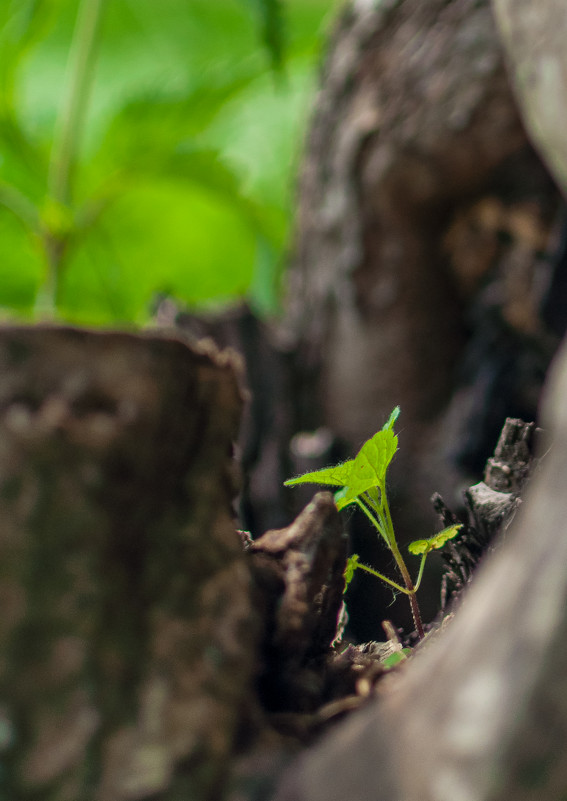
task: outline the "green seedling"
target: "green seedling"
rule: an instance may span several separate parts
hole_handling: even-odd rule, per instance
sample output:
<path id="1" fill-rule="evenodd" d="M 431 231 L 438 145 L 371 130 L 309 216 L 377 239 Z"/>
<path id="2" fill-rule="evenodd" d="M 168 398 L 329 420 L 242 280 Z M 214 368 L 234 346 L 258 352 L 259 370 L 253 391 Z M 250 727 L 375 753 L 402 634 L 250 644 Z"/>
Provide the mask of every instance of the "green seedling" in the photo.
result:
<path id="1" fill-rule="evenodd" d="M 386 476 L 388 468 L 398 448 L 398 439 L 393 429 L 400 412 L 399 407 L 395 407 L 383 428 L 363 444 L 355 458 L 335 466 L 307 473 L 284 482 L 288 486 L 310 483 L 339 487 L 334 496 L 337 509 L 341 510 L 351 504 L 358 506 L 370 521 L 391 552 L 403 580 L 403 585 L 372 568 L 361 563 L 357 554 L 353 554 L 348 561 L 345 572 L 345 590 L 358 568 L 377 577 L 394 589 L 408 596 L 417 634 L 421 640 L 424 635 L 423 626 L 416 594 L 422 579 L 426 558 L 432 550 L 441 548 L 445 543 L 456 535 L 461 526 L 455 525 L 445 529 L 428 539 L 417 540 L 409 545 L 410 553 L 422 556 L 416 580 L 413 581 L 397 544 L 386 491 Z"/>

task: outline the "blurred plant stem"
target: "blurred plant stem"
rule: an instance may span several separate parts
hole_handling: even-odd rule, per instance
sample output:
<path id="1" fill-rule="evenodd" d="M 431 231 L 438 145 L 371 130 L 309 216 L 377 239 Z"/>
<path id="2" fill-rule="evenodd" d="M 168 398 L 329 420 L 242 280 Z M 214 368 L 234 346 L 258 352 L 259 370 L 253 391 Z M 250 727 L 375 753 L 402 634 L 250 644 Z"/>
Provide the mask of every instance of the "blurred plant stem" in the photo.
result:
<path id="1" fill-rule="evenodd" d="M 47 197 L 42 216 L 41 241 L 46 263 L 46 278 L 38 293 L 35 310 L 42 317 L 52 317 L 55 313 L 60 279 L 68 249 L 75 230 L 74 217 L 72 209 L 72 193 L 73 173 L 80 142 L 94 74 L 102 13 L 105 0 L 80 0 L 67 69 L 65 90 L 55 131 L 49 168 Z"/>

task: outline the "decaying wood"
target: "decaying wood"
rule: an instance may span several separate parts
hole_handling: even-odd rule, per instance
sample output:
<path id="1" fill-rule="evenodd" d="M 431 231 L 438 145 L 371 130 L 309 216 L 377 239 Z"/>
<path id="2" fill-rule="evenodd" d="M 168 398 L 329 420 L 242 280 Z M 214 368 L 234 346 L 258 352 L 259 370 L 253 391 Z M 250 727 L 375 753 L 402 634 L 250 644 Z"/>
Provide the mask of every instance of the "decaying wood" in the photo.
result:
<path id="1" fill-rule="evenodd" d="M 138 799 L 216 798 L 234 743 L 241 707 L 253 680 L 261 621 L 252 604 L 250 573 L 232 522 L 231 503 L 237 487 L 231 451 L 243 403 L 231 359 L 158 334 L 97 333 L 66 328 L 3 328 L 0 332 L 0 643 L 1 798 L 14 800 L 28 798 L 62 801 L 134 801 Z"/>
<path id="2" fill-rule="evenodd" d="M 239 516 L 242 526 L 257 538 L 269 529 L 279 528 L 288 524 L 294 516 L 290 510 L 293 496 L 282 484 L 294 472 L 289 463 L 289 443 L 295 431 L 294 383 L 290 355 L 279 343 L 271 327 L 242 302 L 230 307 L 207 312 L 187 311 L 168 298 L 164 298 L 157 307 L 156 316 L 158 323 L 174 326 L 198 339 L 211 338 L 222 349 L 229 348 L 239 353 L 243 360 L 247 393 L 238 441 L 238 459 L 242 467 L 242 484 L 239 496 Z M 293 509 L 296 515 L 301 506 Z"/>
<path id="3" fill-rule="evenodd" d="M 438 492 L 432 497 L 433 504 L 445 527 L 459 523 L 463 526 L 458 535 L 446 545 L 442 553 L 446 566 L 442 581 L 441 607 L 444 611 L 468 585 L 481 561 L 501 542 L 521 503 L 521 497 L 534 466 L 534 439 L 535 424 L 508 418 L 502 430 L 494 455 L 488 459 L 483 480 L 464 491 L 466 513 L 462 519 L 448 508 Z"/>

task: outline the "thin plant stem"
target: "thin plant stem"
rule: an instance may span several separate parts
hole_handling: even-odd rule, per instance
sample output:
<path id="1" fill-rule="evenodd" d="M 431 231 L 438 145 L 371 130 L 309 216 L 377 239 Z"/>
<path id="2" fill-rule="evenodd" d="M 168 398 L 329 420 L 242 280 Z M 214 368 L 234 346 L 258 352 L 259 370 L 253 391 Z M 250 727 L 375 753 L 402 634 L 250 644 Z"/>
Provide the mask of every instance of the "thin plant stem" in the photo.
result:
<path id="1" fill-rule="evenodd" d="M 49 174 L 49 192 L 52 199 L 62 204 L 69 204 L 71 197 L 71 185 L 72 171 L 82 131 L 96 59 L 96 48 L 104 0 L 81 0 L 69 56 L 67 85 L 55 136 Z"/>
<path id="2" fill-rule="evenodd" d="M 420 610 L 415 591 L 407 597 L 409 598 L 412 614 L 417 634 L 419 639 L 423 640 L 425 636 Z"/>
<path id="3" fill-rule="evenodd" d="M 408 595 L 415 626 L 419 639 L 423 639 L 425 635 L 424 633 L 420 610 L 416 595 L 416 589 L 399 550 L 396 543 L 395 547 L 391 550 L 402 576 L 405 584 L 408 591 Z"/>
<path id="4" fill-rule="evenodd" d="M 428 554 L 427 552 L 422 555 L 422 557 L 419 570 L 417 578 L 414 587 L 416 593 L 420 586 L 424 570 L 425 562 Z"/>
<path id="5" fill-rule="evenodd" d="M 409 601 L 415 626 L 419 639 L 423 639 L 425 635 L 424 633 L 420 610 L 416 595 L 416 590 L 406 565 L 400 552 L 394 535 L 393 524 L 386 495 L 382 492 L 383 503 L 383 507 L 389 533 L 391 537 L 389 545 L 408 592 Z"/>
<path id="6" fill-rule="evenodd" d="M 361 499 L 359 495 L 355 500 L 357 504 L 362 510 L 387 543 L 389 544 L 385 530 L 379 521 L 372 513 Z"/>
<path id="7" fill-rule="evenodd" d="M 356 567 L 371 574 L 385 582 L 392 587 L 398 591 L 406 595 L 410 595 L 409 591 L 394 581 L 388 578 L 378 571 L 362 563 L 357 562 Z"/>
<path id="8" fill-rule="evenodd" d="M 55 131 L 48 177 L 48 202 L 67 207 L 71 204 L 73 170 L 82 133 L 94 72 L 102 11 L 105 0 L 81 0 L 78 12 L 68 61 L 66 89 Z M 60 276 L 69 241 L 70 232 L 54 232 L 47 229 L 42 237 L 47 264 L 47 276 L 38 301 L 42 311 L 50 314 L 54 313 Z"/>
<path id="9" fill-rule="evenodd" d="M 415 626 L 419 639 L 425 638 L 420 610 L 416 595 L 419 584 L 414 585 L 409 572 L 397 545 L 393 528 L 393 524 L 385 492 L 381 491 L 381 496 L 383 500 L 381 506 L 381 514 L 379 511 L 380 522 L 374 516 L 360 497 L 356 497 L 356 502 L 384 539 L 392 553 L 405 584 L 405 589 L 376 571 L 360 564 L 358 566 L 382 579 L 388 584 L 399 590 L 408 596 Z M 425 560 L 423 558 L 418 577 L 418 583 L 421 579 Z"/>

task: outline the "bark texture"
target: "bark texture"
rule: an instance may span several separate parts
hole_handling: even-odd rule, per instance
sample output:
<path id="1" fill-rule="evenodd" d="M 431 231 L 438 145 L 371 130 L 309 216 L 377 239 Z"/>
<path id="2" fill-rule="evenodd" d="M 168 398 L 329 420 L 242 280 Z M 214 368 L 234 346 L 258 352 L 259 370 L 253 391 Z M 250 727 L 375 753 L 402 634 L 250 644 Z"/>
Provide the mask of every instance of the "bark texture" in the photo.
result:
<path id="1" fill-rule="evenodd" d="M 0 330 L 0 593 L 2 601 L 0 645 L 1 798 L 55 801 L 217 798 L 239 721 L 239 708 L 250 689 L 261 625 L 252 605 L 251 578 L 232 521 L 231 502 L 237 485 L 231 453 L 243 402 L 230 358 L 188 346 L 175 338 L 35 327 Z"/>
<path id="2" fill-rule="evenodd" d="M 260 586 L 268 584 L 264 602 L 270 620 L 265 651 L 268 656 L 261 680 L 261 690 L 264 704 L 273 711 L 298 711 L 311 712 L 321 706 L 329 694 L 325 665 L 329 652 L 329 645 L 335 638 L 343 600 L 344 583 L 343 572 L 347 557 L 347 540 L 331 494 L 319 492 L 289 528 L 267 532 L 249 546 L 254 572 Z M 282 588 L 275 595 L 270 588 L 274 583 Z"/>

